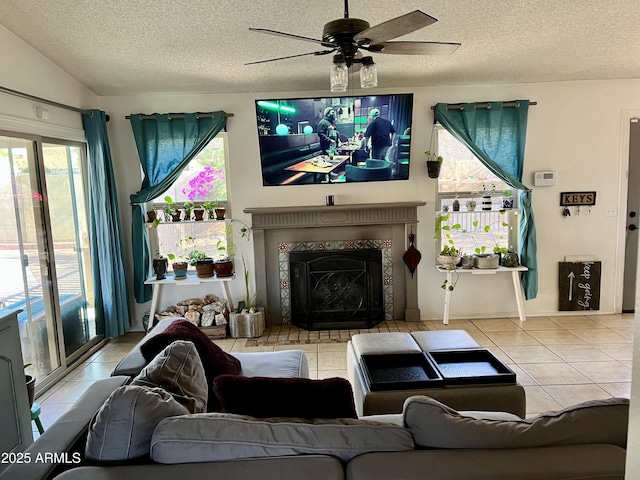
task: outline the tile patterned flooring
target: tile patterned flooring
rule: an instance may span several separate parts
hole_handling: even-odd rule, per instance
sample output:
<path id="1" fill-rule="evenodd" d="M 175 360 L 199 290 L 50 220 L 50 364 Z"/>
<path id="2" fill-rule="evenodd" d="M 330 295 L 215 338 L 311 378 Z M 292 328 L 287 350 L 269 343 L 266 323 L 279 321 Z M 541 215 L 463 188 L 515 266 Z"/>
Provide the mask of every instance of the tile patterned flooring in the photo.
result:
<path id="1" fill-rule="evenodd" d="M 215 341 L 219 346 L 229 353 L 302 349 L 308 358 L 312 378 L 320 379 L 337 376 L 346 377 L 346 342 L 354 333 L 456 329 L 466 330 L 481 346 L 489 349 L 516 372 L 518 381 L 526 390 L 528 416 L 542 412 L 557 409 L 587 400 L 614 397 L 630 397 L 634 326 L 634 314 L 531 317 L 525 322 L 510 318 L 493 319 L 451 320 L 448 326 L 436 321 L 407 322 L 401 321 L 387 321 L 370 330 L 308 331 L 290 326 L 272 326 L 258 339 L 228 339 Z M 117 363 L 144 335 L 140 332 L 131 332 L 110 342 L 84 362 L 80 364 L 57 384 L 37 398 L 42 407 L 41 419 L 45 430 L 74 403 L 94 381 L 108 376 Z M 34 437 L 38 435 L 34 424 Z"/>

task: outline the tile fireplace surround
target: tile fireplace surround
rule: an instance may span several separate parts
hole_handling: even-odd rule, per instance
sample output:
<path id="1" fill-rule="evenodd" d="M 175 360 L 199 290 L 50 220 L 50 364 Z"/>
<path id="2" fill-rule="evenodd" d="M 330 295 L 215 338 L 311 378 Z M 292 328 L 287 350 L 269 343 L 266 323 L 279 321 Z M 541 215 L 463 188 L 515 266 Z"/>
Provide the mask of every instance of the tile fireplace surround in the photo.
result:
<path id="1" fill-rule="evenodd" d="M 417 270 L 412 278 L 401 257 L 408 247 L 408 233 L 417 234 L 417 208 L 427 203 L 415 201 L 394 203 L 317 206 L 298 206 L 263 208 L 245 208 L 244 212 L 250 214 L 253 233 L 256 282 L 261 293 L 266 284 L 267 323 L 274 325 L 291 323 L 289 305 L 289 252 L 319 250 L 331 251 L 365 248 L 380 248 L 383 252 L 385 315 L 386 320 L 420 321 L 417 297 Z"/>

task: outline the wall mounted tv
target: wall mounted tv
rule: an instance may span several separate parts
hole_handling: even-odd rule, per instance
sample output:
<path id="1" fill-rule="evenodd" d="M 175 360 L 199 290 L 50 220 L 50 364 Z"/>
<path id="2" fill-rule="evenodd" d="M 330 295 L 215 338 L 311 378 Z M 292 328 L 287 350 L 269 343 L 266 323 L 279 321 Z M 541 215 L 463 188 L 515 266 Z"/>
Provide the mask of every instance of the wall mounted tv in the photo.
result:
<path id="1" fill-rule="evenodd" d="M 413 94 L 389 94 L 391 95 L 256 100 L 255 104 L 261 161 L 263 185 L 272 186 L 398 180 L 408 180 L 409 174 Z M 374 139 L 376 131 L 379 135 L 378 140 Z M 389 142 L 388 149 L 381 146 Z M 332 111 L 334 119 L 330 123 Z M 366 136 L 368 128 L 370 135 Z"/>

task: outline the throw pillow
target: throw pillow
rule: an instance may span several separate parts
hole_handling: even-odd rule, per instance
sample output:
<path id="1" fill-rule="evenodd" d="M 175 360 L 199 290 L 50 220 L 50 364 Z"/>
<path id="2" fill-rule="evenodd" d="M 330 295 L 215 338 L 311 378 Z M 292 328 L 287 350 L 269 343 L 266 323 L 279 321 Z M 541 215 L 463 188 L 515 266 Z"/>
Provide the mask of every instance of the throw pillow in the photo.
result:
<path id="1" fill-rule="evenodd" d="M 120 387 L 113 392 L 97 412 L 88 431 L 85 449 L 86 459 L 98 461 L 123 461 L 148 457 L 152 435 L 157 425 L 168 416 L 184 415 L 189 413 L 187 409 L 181 405 L 167 392 L 163 389 L 129 385 Z"/>
<path id="2" fill-rule="evenodd" d="M 144 359 L 149 362 L 168 345 L 176 340 L 188 340 L 194 344 L 200 356 L 204 369 L 208 386 L 208 411 L 219 410 L 220 404 L 213 390 L 213 381 L 216 376 L 223 374 L 239 375 L 241 368 L 240 361 L 225 352 L 211 341 L 198 327 L 186 320 L 175 320 L 164 331 L 152 337 L 139 347 Z"/>
<path id="3" fill-rule="evenodd" d="M 260 420 L 255 418 L 224 413 L 207 413 L 164 419 L 154 431 L 150 453 L 152 460 L 159 463 L 214 462 L 240 459 L 294 455 L 330 455 L 347 462 L 358 455 L 371 452 L 392 452 L 414 450 L 414 442 L 408 429 L 396 425 L 353 419 L 322 419 L 306 420 L 290 418 L 273 418 Z"/>
<path id="4" fill-rule="evenodd" d="M 177 402 L 186 407 L 189 413 L 202 413 L 206 411 L 208 396 L 208 389 L 203 366 L 194 344 L 185 340 L 179 340 L 172 343 L 159 353 L 134 379 L 131 384 L 150 387 L 158 387 L 162 388 L 171 394 Z"/>
<path id="5" fill-rule="evenodd" d="M 227 375 L 220 375 L 214 381 L 214 389 L 222 404 L 224 411 L 258 418 L 277 417 L 321 418 L 357 418 L 351 385 L 348 380 L 341 378 L 318 380 L 295 378 L 251 377 Z"/>
<path id="6" fill-rule="evenodd" d="M 617 398 L 584 402 L 558 411 L 544 413 L 528 419 L 510 420 L 483 418 L 468 416 L 426 396 L 413 396 L 406 399 L 403 410 L 405 424 L 411 431 L 417 446 L 433 448 L 476 448 L 491 449 L 533 447 L 595 443 L 607 443 L 626 448 L 629 403 L 629 399 Z"/>

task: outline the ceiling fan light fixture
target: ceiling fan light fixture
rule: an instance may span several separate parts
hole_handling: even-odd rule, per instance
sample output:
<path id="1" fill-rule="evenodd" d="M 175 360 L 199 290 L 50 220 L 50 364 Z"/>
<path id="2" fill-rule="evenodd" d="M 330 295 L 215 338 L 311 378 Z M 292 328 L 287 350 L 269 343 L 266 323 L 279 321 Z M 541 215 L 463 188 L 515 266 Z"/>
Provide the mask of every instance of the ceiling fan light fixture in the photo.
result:
<path id="1" fill-rule="evenodd" d="M 348 82 L 348 68 L 346 63 L 344 59 L 341 55 L 335 55 L 333 58 L 333 62 L 331 67 L 330 82 L 331 88 L 331 92 L 344 92 L 347 90 Z"/>
<path id="2" fill-rule="evenodd" d="M 362 58 L 362 66 L 360 70 L 360 80 L 361 88 L 371 88 L 376 87 L 378 83 L 377 78 L 377 68 L 375 63 L 372 57 L 368 56 Z"/>

